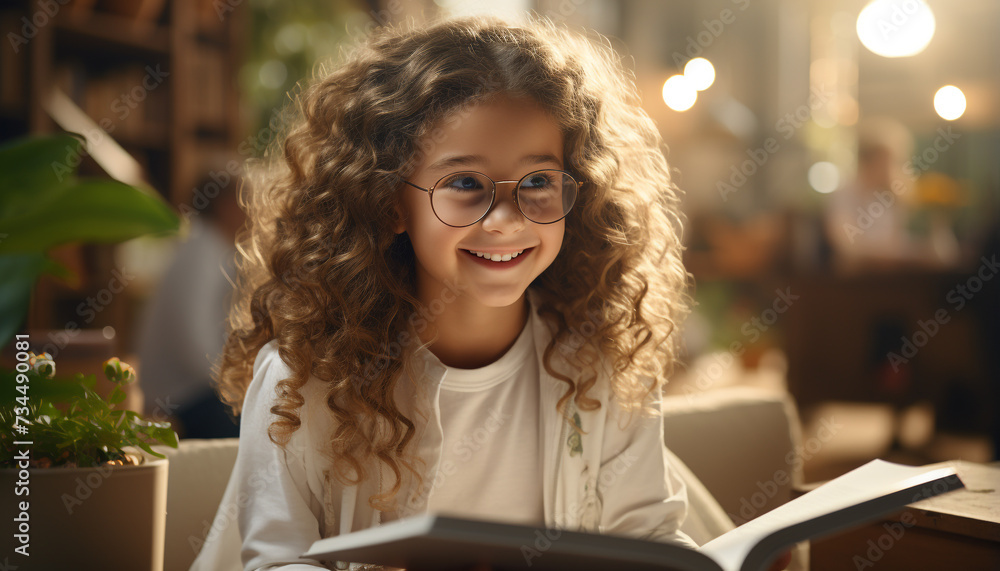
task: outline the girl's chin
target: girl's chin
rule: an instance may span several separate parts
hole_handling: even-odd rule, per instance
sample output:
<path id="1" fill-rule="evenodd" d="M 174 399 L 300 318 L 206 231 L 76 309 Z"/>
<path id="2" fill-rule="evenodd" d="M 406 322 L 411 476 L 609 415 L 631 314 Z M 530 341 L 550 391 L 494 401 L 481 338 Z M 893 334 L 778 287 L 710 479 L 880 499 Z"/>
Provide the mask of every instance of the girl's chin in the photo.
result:
<path id="1" fill-rule="evenodd" d="M 465 296 L 475 303 L 486 308 L 494 309 L 509 308 L 518 304 L 525 298 L 525 290 L 520 288 L 511 290 L 488 292 L 474 292 L 471 287 L 465 291 Z"/>

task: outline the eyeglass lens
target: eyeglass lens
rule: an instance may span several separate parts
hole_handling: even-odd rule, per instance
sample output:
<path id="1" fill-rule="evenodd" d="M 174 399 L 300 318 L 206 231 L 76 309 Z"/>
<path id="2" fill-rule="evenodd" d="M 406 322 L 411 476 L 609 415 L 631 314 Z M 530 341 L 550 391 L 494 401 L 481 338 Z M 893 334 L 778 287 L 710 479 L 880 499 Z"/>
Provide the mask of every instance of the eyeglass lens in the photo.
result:
<path id="1" fill-rule="evenodd" d="M 472 225 L 486 214 L 491 204 L 494 182 L 482 173 L 470 172 L 458 172 L 443 177 L 435 186 L 432 195 L 432 209 L 444 223 L 455 226 Z M 553 170 L 542 170 L 530 174 L 521 181 L 517 189 L 517 203 L 522 213 L 527 219 L 540 224 L 552 223 L 564 217 L 569 212 L 576 200 L 578 185 L 573 177 L 561 171 Z"/>

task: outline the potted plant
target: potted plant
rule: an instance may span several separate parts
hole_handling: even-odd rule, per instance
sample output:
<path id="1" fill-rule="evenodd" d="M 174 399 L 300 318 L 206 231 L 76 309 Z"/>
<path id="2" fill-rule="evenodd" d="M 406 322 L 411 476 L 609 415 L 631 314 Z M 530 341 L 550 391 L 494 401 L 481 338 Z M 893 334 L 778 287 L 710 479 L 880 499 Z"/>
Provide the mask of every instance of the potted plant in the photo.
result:
<path id="1" fill-rule="evenodd" d="M 0 292 L 0 347 L 14 346 L 13 370 L 0 370 L 0 513 L 6 514 L 0 527 L 0 545 L 4 545 L 2 565 L 12 568 L 73 568 L 97 566 L 103 569 L 162 569 L 166 497 L 167 459 L 150 449 L 150 444 L 178 445 L 176 435 L 167 423 L 149 422 L 137 413 L 120 407 L 125 397 L 124 386 L 136 380 L 131 367 L 114 358 L 104 363 L 104 373 L 113 386 L 106 399 L 94 392 L 95 375 L 59 378 L 51 355 L 31 353 L 31 335 L 18 333 L 26 315 L 32 290 L 41 273 L 70 274 L 47 255 L 52 247 L 69 242 L 118 242 L 147 234 L 161 234 L 178 230 L 179 218 L 158 195 L 114 180 L 77 178 L 74 171 L 85 151 L 82 139 L 69 134 L 22 139 L 0 148 L 0 273 L 5 276 Z"/>
<path id="2" fill-rule="evenodd" d="M 78 374 L 71 380 L 55 378 L 55 363 L 46 355 L 19 350 L 16 371 L 3 374 L 4 405 L 0 410 L 0 484 L 7 499 L 1 510 L 10 516 L 0 528 L 9 562 L 16 564 L 19 555 L 34 568 L 64 568 L 84 560 L 100 560 L 104 568 L 155 569 L 162 565 L 166 499 L 167 463 L 164 456 L 151 449 L 149 444 L 178 445 L 176 435 L 168 423 L 149 422 L 133 411 L 115 408 L 126 398 L 123 386 L 136 380 L 133 368 L 114 357 L 104 363 L 104 374 L 114 387 L 106 399 L 94 392 L 95 376 Z M 112 551 L 103 541 L 110 526 L 122 525 L 116 534 L 128 538 Z M 16 349 L 27 349 L 27 343 L 18 341 Z M 162 459 L 150 461 L 142 452 Z"/>

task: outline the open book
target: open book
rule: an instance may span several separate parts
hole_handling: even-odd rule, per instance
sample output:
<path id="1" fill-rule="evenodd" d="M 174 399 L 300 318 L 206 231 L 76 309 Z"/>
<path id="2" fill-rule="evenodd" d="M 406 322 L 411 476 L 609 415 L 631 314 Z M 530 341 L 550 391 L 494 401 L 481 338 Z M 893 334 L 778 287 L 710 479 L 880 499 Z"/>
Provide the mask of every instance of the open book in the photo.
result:
<path id="1" fill-rule="evenodd" d="M 964 487 L 954 468 L 914 467 L 874 460 L 717 538 L 696 550 L 677 545 L 610 535 L 602 535 L 425 514 L 315 542 L 304 557 L 330 563 L 339 561 L 378 564 L 393 567 L 415 569 L 460 568 L 480 563 L 499 569 L 604 571 L 608 569 L 628 569 L 636 571 L 755 571 L 765 569 L 778 555 L 800 541 L 826 536 L 886 516 L 913 502 Z"/>

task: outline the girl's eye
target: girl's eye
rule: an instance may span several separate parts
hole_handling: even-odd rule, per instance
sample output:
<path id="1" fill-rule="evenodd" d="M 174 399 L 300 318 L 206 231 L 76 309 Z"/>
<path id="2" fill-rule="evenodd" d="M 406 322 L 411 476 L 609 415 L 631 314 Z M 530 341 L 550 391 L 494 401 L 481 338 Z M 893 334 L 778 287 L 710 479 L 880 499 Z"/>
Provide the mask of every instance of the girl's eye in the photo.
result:
<path id="1" fill-rule="evenodd" d="M 551 184 L 551 180 L 546 176 L 540 175 L 536 175 L 526 180 L 522 183 L 522 187 L 535 188 L 539 188 L 547 186 Z"/>
<path id="2" fill-rule="evenodd" d="M 450 189 L 457 190 L 475 190 L 481 188 L 481 184 L 475 177 L 469 176 L 462 176 L 449 181 L 446 186 Z"/>

